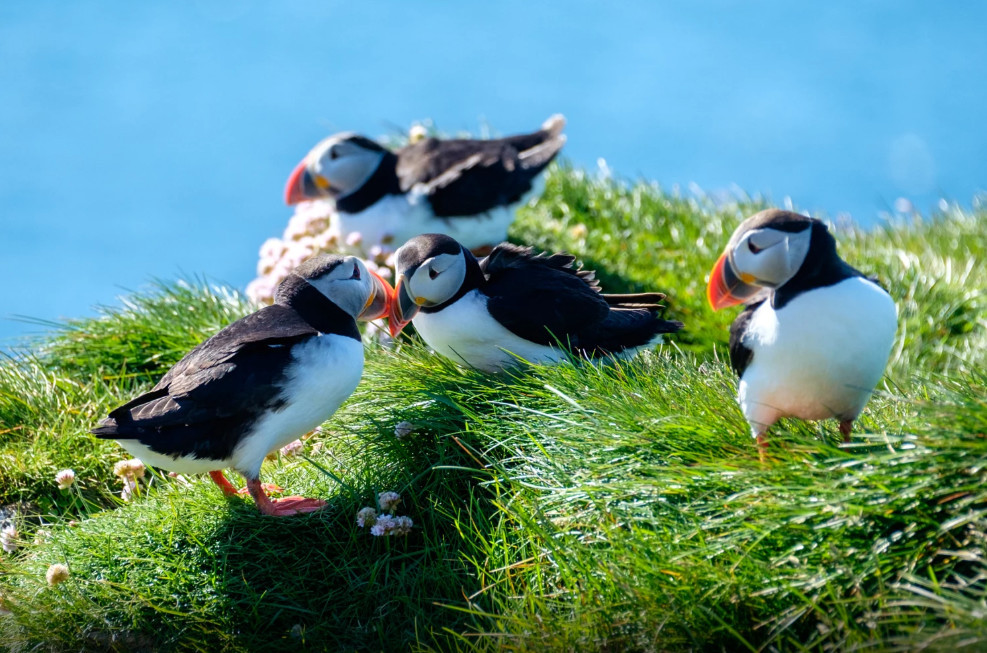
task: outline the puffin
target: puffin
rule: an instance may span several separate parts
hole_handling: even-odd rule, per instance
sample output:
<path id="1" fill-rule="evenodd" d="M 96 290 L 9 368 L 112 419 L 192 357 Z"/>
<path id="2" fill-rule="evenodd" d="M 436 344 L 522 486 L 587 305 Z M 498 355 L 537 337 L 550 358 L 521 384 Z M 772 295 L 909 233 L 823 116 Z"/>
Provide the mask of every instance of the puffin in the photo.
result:
<path id="1" fill-rule="evenodd" d="M 849 441 L 854 420 L 859 416 L 887 366 L 897 327 L 897 308 L 889 293 L 876 281 L 846 263 L 837 253 L 836 240 L 822 221 L 787 211 L 768 209 L 746 219 L 737 228 L 711 271 L 706 294 L 713 311 L 739 304 L 747 305 L 731 325 L 729 341 L 730 365 L 739 377 L 737 400 L 763 455 L 767 431 L 781 416 L 810 420 L 837 419 L 844 443 Z"/>
<path id="2" fill-rule="evenodd" d="M 532 248 L 505 243 L 497 245 L 485 259 L 479 261 L 468 248 L 445 234 L 425 234 L 411 239 L 396 252 L 397 281 L 388 319 L 391 336 L 396 336 L 410 320 L 427 345 L 447 358 L 485 372 L 499 372 L 520 362 L 553 364 L 574 356 L 596 359 L 615 356 L 626 357 L 660 342 L 662 334 L 678 332 L 683 323 L 659 318 L 663 293 L 603 294 L 593 272 L 572 267 L 575 257 L 564 253 L 536 254 Z"/>
<path id="3" fill-rule="evenodd" d="M 294 496 L 270 499 L 258 477 L 265 456 L 325 422 L 355 389 L 363 371 L 364 351 L 356 320 L 372 320 L 387 314 L 394 289 L 353 256 L 320 255 L 301 263 L 277 288 L 273 304 L 235 321 L 190 351 L 162 377 L 152 389 L 110 412 L 91 432 L 99 438 L 115 439 L 132 455 L 147 464 L 180 473 L 207 473 L 228 497 L 241 494 L 223 474 L 223 469 L 232 468 L 246 478 L 246 490 L 264 515 L 283 516 L 316 511 L 326 504 L 321 500 Z"/>
<path id="4" fill-rule="evenodd" d="M 292 172 L 285 187 L 285 202 L 291 205 L 307 200 L 334 199 L 341 233 L 359 232 L 365 242 L 399 245 L 420 234 L 435 232 L 451 235 L 472 250 L 485 251 L 507 238 L 507 230 L 514 218 L 514 209 L 536 193 L 535 180 L 560 151 L 567 138 L 561 133 L 566 123 L 563 115 L 553 115 L 536 132 L 489 140 L 424 138 L 394 152 L 368 138 L 350 132 L 338 133 L 318 143 Z"/>

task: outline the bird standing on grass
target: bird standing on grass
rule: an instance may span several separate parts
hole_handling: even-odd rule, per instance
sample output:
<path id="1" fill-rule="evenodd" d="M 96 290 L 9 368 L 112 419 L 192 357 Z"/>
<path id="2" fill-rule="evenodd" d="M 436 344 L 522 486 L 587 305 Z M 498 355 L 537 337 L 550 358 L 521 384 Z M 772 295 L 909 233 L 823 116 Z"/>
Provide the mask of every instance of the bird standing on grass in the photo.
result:
<path id="1" fill-rule="evenodd" d="M 351 133 L 335 134 L 316 145 L 292 173 L 285 188 L 285 201 L 289 205 L 312 199 L 334 199 L 342 234 L 358 232 L 366 242 L 400 245 L 416 235 L 434 232 L 449 234 L 474 251 L 506 240 L 508 227 L 514 219 L 514 209 L 529 198 L 536 178 L 555 157 L 565 142 L 563 116 L 556 115 L 548 119 L 537 132 L 490 140 L 425 138 L 393 152 L 368 138 Z"/>
<path id="2" fill-rule="evenodd" d="M 738 402 L 762 450 L 766 445 L 766 432 L 780 417 L 791 416 L 809 420 L 837 418 L 844 441 L 849 441 L 853 421 L 859 416 L 886 367 L 898 323 L 895 303 L 883 288 L 843 261 L 837 253 L 835 240 L 823 222 L 787 211 L 765 210 L 747 219 L 738 227 L 710 274 L 707 297 L 714 310 L 746 302 L 747 306 L 730 328 L 730 360 L 739 377 Z"/>
<path id="3" fill-rule="evenodd" d="M 573 355 L 591 358 L 629 355 L 660 342 L 661 334 L 678 332 L 683 324 L 659 318 L 663 294 L 603 295 L 592 272 L 572 268 L 574 257 L 566 254 L 535 254 L 532 249 L 504 243 L 495 247 L 488 257 L 479 262 L 470 251 L 446 235 L 428 234 L 414 238 L 396 252 L 397 281 L 388 324 L 394 336 L 413 318 L 416 330 L 428 345 L 444 356 L 483 371 L 496 372 L 521 360 L 533 363 L 555 363 Z"/>
<path id="4" fill-rule="evenodd" d="M 294 496 L 270 500 L 258 476 L 265 456 L 323 423 L 355 389 L 362 374 L 364 355 L 356 320 L 372 320 L 387 314 L 393 289 L 355 257 L 323 255 L 302 263 L 276 290 L 275 303 L 234 322 L 189 352 L 182 360 L 172 367 L 152 390 L 113 410 L 92 432 L 99 437 L 115 439 L 134 456 L 153 466 L 181 473 L 208 473 L 228 497 L 239 493 L 220 471 L 232 467 L 247 479 L 247 490 L 263 514 L 282 516 L 319 510 L 326 502 Z"/>

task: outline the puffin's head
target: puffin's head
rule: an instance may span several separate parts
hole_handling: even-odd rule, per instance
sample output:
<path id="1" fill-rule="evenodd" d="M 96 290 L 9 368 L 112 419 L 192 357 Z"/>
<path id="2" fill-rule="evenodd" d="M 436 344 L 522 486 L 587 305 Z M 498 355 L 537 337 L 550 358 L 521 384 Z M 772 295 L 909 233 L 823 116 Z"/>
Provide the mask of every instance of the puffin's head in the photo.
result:
<path id="1" fill-rule="evenodd" d="M 433 307 L 443 304 L 459 292 L 467 276 L 467 253 L 459 243 L 449 236 L 438 234 L 424 234 L 411 239 L 396 252 L 396 262 L 397 282 L 389 316 L 389 325 L 392 336 L 396 336 L 414 317 L 422 307 Z"/>
<path id="2" fill-rule="evenodd" d="M 285 190 L 285 202 L 290 205 L 307 200 L 343 197 L 360 188 L 375 172 L 388 151 L 376 142 L 350 132 L 346 132 L 331 136 L 317 144 L 294 170 L 288 180 Z"/>
<path id="3" fill-rule="evenodd" d="M 290 305 L 294 296 L 306 285 L 314 288 L 355 319 L 367 321 L 383 317 L 388 314 L 394 291 L 390 284 L 376 273 L 367 269 L 363 261 L 353 256 L 323 254 L 311 258 L 299 265 L 279 286 L 274 297 L 275 303 Z"/>
<path id="4" fill-rule="evenodd" d="M 738 226 L 724 251 L 711 271 L 707 291 L 708 300 L 714 310 L 754 300 L 757 294 L 781 287 L 799 271 L 808 254 L 813 233 L 820 229 L 828 235 L 825 226 L 820 221 L 788 211 L 769 209 L 751 216 Z"/>

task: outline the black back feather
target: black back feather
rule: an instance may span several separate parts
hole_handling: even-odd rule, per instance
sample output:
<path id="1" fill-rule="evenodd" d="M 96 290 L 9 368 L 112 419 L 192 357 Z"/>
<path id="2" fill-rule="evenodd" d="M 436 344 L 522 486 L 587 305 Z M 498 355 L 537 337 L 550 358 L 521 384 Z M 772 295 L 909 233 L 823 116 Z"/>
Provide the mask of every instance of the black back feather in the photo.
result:
<path id="1" fill-rule="evenodd" d="M 487 307 L 492 316 L 515 335 L 542 345 L 561 345 L 573 351 L 590 357 L 618 353 L 624 350 L 649 344 L 658 334 L 675 332 L 682 328 L 682 323 L 663 320 L 658 316 L 662 306 L 656 303 L 665 297 L 659 293 L 646 293 L 633 295 L 603 295 L 593 272 L 573 267 L 574 257 L 567 254 L 535 254 L 532 249 L 504 243 L 496 247 L 479 265 L 487 278 L 480 291 L 488 298 Z"/>

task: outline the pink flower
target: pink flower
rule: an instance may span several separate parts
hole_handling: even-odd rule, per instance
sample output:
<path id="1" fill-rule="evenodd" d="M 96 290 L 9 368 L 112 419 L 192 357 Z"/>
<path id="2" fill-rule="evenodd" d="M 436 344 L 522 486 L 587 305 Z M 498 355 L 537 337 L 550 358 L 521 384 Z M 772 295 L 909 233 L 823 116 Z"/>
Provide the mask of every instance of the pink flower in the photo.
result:
<path id="1" fill-rule="evenodd" d="M 398 493 L 391 491 L 379 493 L 378 501 L 379 507 L 384 512 L 394 513 L 402 500 L 401 496 Z"/>
<path id="2" fill-rule="evenodd" d="M 54 586 L 68 579 L 70 575 L 69 568 L 64 564 L 52 564 L 48 569 L 46 573 L 46 579 L 49 586 Z"/>
<path id="3" fill-rule="evenodd" d="M 135 479 L 144 477 L 145 471 L 145 465 L 138 459 L 137 458 L 117 462 L 114 466 L 113 474 L 121 478 L 130 477 Z"/>
<path id="4" fill-rule="evenodd" d="M 375 536 L 391 536 L 406 535 L 410 533 L 413 526 L 411 518 L 406 516 L 396 517 L 388 515 L 379 516 L 376 522 L 371 528 L 370 533 Z"/>
<path id="5" fill-rule="evenodd" d="M 71 469 L 64 469 L 56 472 L 55 478 L 59 489 L 67 489 L 75 482 L 75 472 Z"/>
<path id="6" fill-rule="evenodd" d="M 283 457 L 291 457 L 296 455 L 304 449 L 304 443 L 299 439 L 297 439 L 281 447 L 280 452 Z"/>
<path id="7" fill-rule="evenodd" d="M 285 244 L 281 239 L 272 237 L 267 239 L 261 246 L 259 252 L 260 258 L 277 260 L 281 256 L 286 248 Z"/>
<path id="8" fill-rule="evenodd" d="M 368 526 L 372 527 L 377 521 L 377 513 L 372 507 L 366 507 L 357 512 L 356 518 L 356 522 L 359 527 L 363 528 Z"/>

